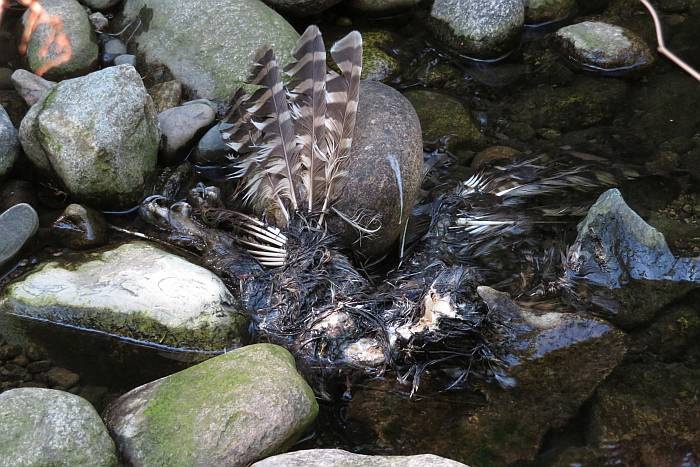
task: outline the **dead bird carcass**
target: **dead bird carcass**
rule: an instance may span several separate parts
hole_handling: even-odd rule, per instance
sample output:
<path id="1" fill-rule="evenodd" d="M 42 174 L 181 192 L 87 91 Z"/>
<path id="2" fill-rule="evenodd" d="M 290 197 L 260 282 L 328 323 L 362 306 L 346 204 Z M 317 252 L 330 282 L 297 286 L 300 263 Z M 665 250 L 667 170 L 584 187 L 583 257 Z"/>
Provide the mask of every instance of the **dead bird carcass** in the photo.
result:
<path id="1" fill-rule="evenodd" d="M 379 160 L 366 160 L 366 154 L 352 148 L 358 109 L 362 52 L 362 37 L 355 31 L 337 42 L 330 51 L 341 73 L 326 70 L 326 55 L 319 29 L 308 27 L 294 53 L 296 61 L 285 69 L 292 79 L 286 86 L 271 48 L 259 51 L 250 82 L 259 88 L 250 96 L 239 90 L 232 99 L 225 139 L 236 152 L 223 170 L 235 187 L 233 199 L 224 201 L 217 188 L 200 186 L 192 191 L 189 202 L 164 207 L 159 199 L 149 199 L 141 208 L 142 217 L 162 231 L 166 240 L 195 248 L 209 267 L 228 279 L 252 315 L 260 339 L 285 344 L 311 368 L 343 374 L 344 370 L 380 373 L 391 367 L 401 379 L 412 380 L 415 388 L 426 368 L 443 368 L 454 384 L 464 382 L 471 371 L 490 377 L 499 374 L 498 342 L 508 333 L 508 324 L 487 309 L 476 293 L 477 286 L 486 284 L 530 296 L 545 297 L 560 288 L 558 254 L 565 244 L 552 233 L 585 211 L 574 203 L 562 208 L 561 193 L 588 192 L 613 181 L 602 172 L 567 167 L 533 158 L 475 175 L 452 191 L 418 207 L 411 218 L 419 186 L 422 154 L 387 153 Z M 380 279 L 366 272 L 367 253 L 377 255 L 377 249 L 357 248 L 356 242 L 381 243 L 384 253 L 397 239 L 406 253 L 401 263 Z M 384 181 L 359 176 L 369 169 L 387 167 Z M 540 239 L 548 236 L 556 239 L 543 247 Z M 365 255 L 349 257 L 350 252 L 359 250 Z"/>

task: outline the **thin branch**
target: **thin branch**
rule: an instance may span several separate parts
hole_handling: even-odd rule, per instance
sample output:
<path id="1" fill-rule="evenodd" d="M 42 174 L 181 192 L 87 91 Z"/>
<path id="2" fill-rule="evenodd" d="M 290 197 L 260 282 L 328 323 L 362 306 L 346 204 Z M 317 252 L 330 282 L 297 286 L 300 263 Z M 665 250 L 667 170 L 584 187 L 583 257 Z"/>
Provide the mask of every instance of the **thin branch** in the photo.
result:
<path id="1" fill-rule="evenodd" d="M 658 46 L 657 50 L 697 80 L 700 81 L 700 73 L 667 48 L 664 40 L 661 22 L 655 9 L 649 2 L 648 0 L 639 0 L 645 6 L 652 18 L 655 26 Z"/>

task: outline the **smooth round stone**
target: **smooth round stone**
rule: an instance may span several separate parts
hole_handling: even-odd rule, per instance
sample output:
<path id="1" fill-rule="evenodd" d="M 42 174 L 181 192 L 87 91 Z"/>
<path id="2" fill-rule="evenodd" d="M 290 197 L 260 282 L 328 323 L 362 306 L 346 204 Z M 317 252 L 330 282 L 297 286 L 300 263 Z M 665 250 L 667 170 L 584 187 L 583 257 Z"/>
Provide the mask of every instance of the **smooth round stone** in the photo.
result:
<path id="1" fill-rule="evenodd" d="M 576 11 L 577 5 L 577 0 L 526 0 L 525 21 L 528 24 L 540 24 L 564 19 L 570 16 Z"/>
<path id="2" fill-rule="evenodd" d="M 208 165 L 214 163 L 218 163 L 225 162 L 227 155 L 232 154 L 232 149 L 225 144 L 221 135 L 222 126 L 226 124 L 220 123 L 209 129 L 199 141 L 194 151 L 192 161 L 201 165 Z"/>
<path id="3" fill-rule="evenodd" d="M 114 444 L 99 415 L 90 403 L 81 397 L 57 390 L 33 388 L 21 388 L 8 391 L 0 395 L 0 467 L 19 467 L 42 466 L 65 467 L 81 466 L 88 467 L 116 467 L 118 463 Z"/>
<path id="4" fill-rule="evenodd" d="M 161 143 L 161 158 L 164 163 L 169 164 L 181 162 L 187 151 L 191 142 L 199 135 L 213 122 L 216 116 L 215 112 L 210 105 L 203 103 L 190 103 L 161 112 L 158 116 L 158 121 L 162 136 Z"/>
<path id="5" fill-rule="evenodd" d="M 2 106 L 0 106 L 0 178 L 4 177 L 11 169 L 19 155 L 20 145 L 17 130 L 12 123 L 9 116 Z"/>
<path id="6" fill-rule="evenodd" d="M 379 256 L 390 253 L 389 249 L 401 235 L 417 198 L 422 178 L 423 150 L 420 121 L 411 103 L 396 90 L 379 82 L 361 81 L 357 118 L 346 176 L 342 181 L 341 196 L 334 206 L 350 219 L 361 213 L 377 216 L 381 230 L 370 238 L 363 235 L 358 243 L 360 233 L 347 223 L 334 216 L 329 219 L 330 229 L 337 234 L 348 247 L 367 256 Z"/>
<path id="7" fill-rule="evenodd" d="M 107 229 L 107 224 L 103 216 L 98 212 L 92 209 L 76 204 L 70 204 L 61 215 L 52 225 L 51 232 L 64 246 L 75 249 L 92 248 L 106 243 Z"/>
<path id="8" fill-rule="evenodd" d="M 255 463 L 250 467 L 385 467 L 469 467 L 465 464 L 431 454 L 407 456 L 374 456 L 357 454 L 338 449 L 313 449 L 286 453 L 270 457 Z"/>
<path id="9" fill-rule="evenodd" d="M 378 15 L 396 13 L 401 11 L 408 10 L 418 5 L 421 0 L 350 0 L 345 2 L 353 9 L 372 15 Z"/>
<path id="10" fill-rule="evenodd" d="M 39 226 L 39 221 L 37 213 L 30 205 L 22 203 L 14 206 L 0 214 L 0 265 L 11 259 L 23 247 L 27 240 L 35 234 Z"/>
<path id="11" fill-rule="evenodd" d="M 120 39 L 116 38 L 111 38 L 104 42 L 102 51 L 101 60 L 104 65 L 108 65 L 114 62 L 115 58 L 119 56 L 127 53 L 127 48 L 125 44 Z"/>
<path id="12" fill-rule="evenodd" d="M 39 24 L 30 37 L 26 56 L 29 67 L 32 71 L 49 79 L 58 80 L 82 75 L 93 69 L 97 64 L 98 48 L 88 15 L 84 7 L 75 0 L 42 0 L 41 5 L 47 14 L 61 21 L 63 25 L 63 30 L 70 45 L 70 55 L 66 54 L 67 60 L 62 53 L 68 49 L 55 46 L 55 28 L 49 24 Z M 29 10 L 23 15 L 23 21 L 25 28 L 29 19 Z"/>
<path id="13" fill-rule="evenodd" d="M 273 8 L 291 16 L 308 16 L 320 13 L 340 2 L 342 0 L 262 0 L 267 4 Z"/>
<path id="14" fill-rule="evenodd" d="M 520 37 L 524 25 L 525 9 L 523 0 L 435 0 L 431 10 L 431 18 L 429 25 L 434 35 L 448 46 L 459 52 L 475 58 L 484 59 L 496 59 L 510 52 L 516 45 Z"/>
<path id="15" fill-rule="evenodd" d="M 555 35 L 556 40 L 562 54 L 577 64 L 585 68 L 607 72 L 632 72 L 647 68 L 656 61 L 652 51 L 642 38 L 626 28 L 602 22 L 587 21 L 559 29 Z"/>
<path id="16" fill-rule="evenodd" d="M 18 94 L 23 98 L 27 105 L 32 106 L 44 96 L 48 90 L 56 84 L 55 82 L 47 80 L 35 74 L 23 69 L 18 69 L 12 74 L 11 79 L 14 87 Z"/>

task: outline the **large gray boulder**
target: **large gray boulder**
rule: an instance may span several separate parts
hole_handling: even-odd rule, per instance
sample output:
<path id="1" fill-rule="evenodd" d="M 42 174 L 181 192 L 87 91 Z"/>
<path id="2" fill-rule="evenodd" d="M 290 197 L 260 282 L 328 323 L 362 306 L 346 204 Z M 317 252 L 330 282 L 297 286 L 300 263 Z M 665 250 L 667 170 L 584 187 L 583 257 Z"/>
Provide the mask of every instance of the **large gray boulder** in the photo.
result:
<path id="1" fill-rule="evenodd" d="M 18 281 L 7 286 L 4 296 L 0 301 L 0 311 L 30 320 L 41 320 L 57 325 L 70 326 L 123 338 L 185 350 L 221 351 L 239 344 L 245 331 L 246 319 L 238 313 L 237 302 L 220 279 L 207 270 L 144 242 L 133 242 L 100 252 L 89 253 L 42 264 Z"/>
<path id="2" fill-rule="evenodd" d="M 108 467 L 117 466 L 117 459 L 114 445 L 99 415 L 88 401 L 76 395 L 51 389 L 29 388 L 19 388 L 0 394 L 0 467 L 26 467 L 43 466 L 66 467 L 81 466 Z"/>
<path id="3" fill-rule="evenodd" d="M 52 88 L 28 112 L 20 127 L 20 139 L 25 152 L 34 165 L 46 172 L 54 174 L 63 184 L 72 197 L 89 205 L 110 208 L 125 208 L 140 200 L 147 180 L 155 170 L 159 140 L 156 115 L 152 101 L 135 69 L 127 64 L 94 72 L 84 77 L 63 81 Z"/>
<path id="4" fill-rule="evenodd" d="M 135 467 L 162 465 L 200 465 L 245 466 L 260 459 L 286 450 L 299 438 L 315 419 L 319 408 L 312 390 L 296 370 L 293 356 L 281 347 L 269 344 L 258 344 L 241 348 L 132 390 L 115 401 L 105 412 L 105 420 L 126 463 Z"/>
<path id="5" fill-rule="evenodd" d="M 448 46 L 460 52 L 476 58 L 492 59 L 497 58 L 509 52 L 517 45 L 524 23 L 525 9 L 523 0 L 435 0 L 431 12 L 431 20 L 429 24 L 434 34 Z"/>
<path id="6" fill-rule="evenodd" d="M 48 22 L 40 22 L 30 37 L 26 54 L 27 64 L 33 72 L 52 80 L 57 80 L 79 76 L 88 72 L 96 67 L 98 55 L 98 46 L 85 8 L 76 0 L 42 0 L 41 4 L 46 14 L 55 21 L 59 21 L 60 28 Z M 23 15 L 23 21 L 25 28 L 30 20 L 31 9 Z M 60 35 L 56 35 L 56 30 L 61 30 L 65 34 L 65 38 Z"/>
<path id="7" fill-rule="evenodd" d="M 4 177 L 11 169 L 19 155 L 20 147 L 17 131 L 4 108 L 0 104 L 0 178 Z"/>
<path id="8" fill-rule="evenodd" d="M 433 455 L 397 456 L 374 456 L 357 454 L 338 449 L 312 449 L 301 451 L 292 452 L 271 457 L 255 463 L 250 467 L 376 467 L 469 467 L 461 463 Z"/>
<path id="9" fill-rule="evenodd" d="M 376 256 L 388 253 L 388 249 L 401 235 L 417 198 L 422 179 L 423 149 L 420 121 L 411 103 L 396 90 L 379 82 L 363 81 L 360 88 L 359 105 L 351 152 L 349 158 L 353 162 L 347 165 L 347 175 L 344 179 L 340 197 L 334 207 L 346 217 L 353 218 L 364 214 L 364 220 L 374 216 L 378 221 L 369 225 L 380 228 L 372 237 L 361 235 L 347 223 L 336 218 L 332 219 L 331 227 L 348 245 L 368 256 Z"/>
<path id="10" fill-rule="evenodd" d="M 198 97 L 215 98 L 227 98 L 246 81 L 255 50 L 263 44 L 272 45 L 280 63 L 288 63 L 299 35 L 280 15 L 259 0 L 207 0 L 180 2 L 169 0 L 127 0 L 124 6 L 120 28 L 139 18 L 142 24 L 132 42 L 136 51 L 149 67 L 166 66 L 176 79 L 192 90 Z"/>

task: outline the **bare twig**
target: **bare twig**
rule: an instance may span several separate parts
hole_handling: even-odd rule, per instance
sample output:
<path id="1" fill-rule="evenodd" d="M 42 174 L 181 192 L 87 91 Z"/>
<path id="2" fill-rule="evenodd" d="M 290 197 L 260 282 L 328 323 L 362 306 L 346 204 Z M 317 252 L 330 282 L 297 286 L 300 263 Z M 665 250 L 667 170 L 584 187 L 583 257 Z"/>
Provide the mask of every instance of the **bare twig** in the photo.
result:
<path id="1" fill-rule="evenodd" d="M 639 0 L 645 6 L 652 18 L 655 26 L 658 46 L 657 48 L 660 53 L 665 56 L 697 80 L 700 81 L 700 73 L 667 48 L 664 40 L 661 22 L 655 9 L 649 2 L 648 0 Z"/>

